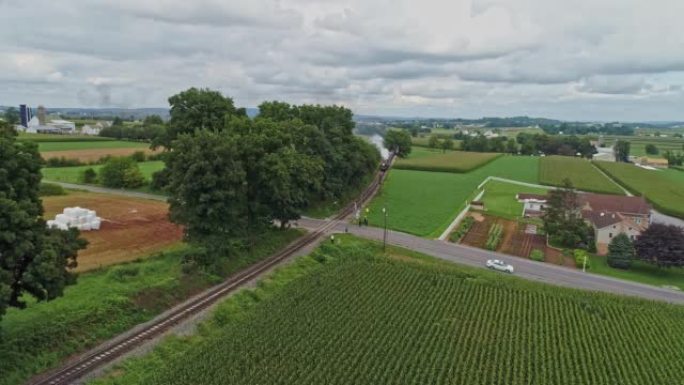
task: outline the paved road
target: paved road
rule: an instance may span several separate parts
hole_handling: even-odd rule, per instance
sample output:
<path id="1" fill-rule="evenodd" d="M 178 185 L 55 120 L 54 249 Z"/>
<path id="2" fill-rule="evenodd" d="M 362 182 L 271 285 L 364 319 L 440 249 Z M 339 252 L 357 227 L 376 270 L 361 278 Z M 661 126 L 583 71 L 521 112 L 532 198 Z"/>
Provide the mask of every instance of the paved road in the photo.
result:
<path id="1" fill-rule="evenodd" d="M 651 210 L 651 215 L 652 221 L 656 223 L 660 223 L 682 227 L 684 227 L 684 220 L 674 217 L 663 214 L 655 210 Z"/>
<path id="2" fill-rule="evenodd" d="M 593 291 L 600 291 L 680 304 L 684 304 L 684 292 L 680 292 L 594 274 L 584 273 L 580 271 L 551 264 L 539 262 L 466 246 L 441 241 L 422 238 L 400 232 L 390 231 L 388 238 L 389 244 L 406 248 L 449 261 L 466 265 L 484 268 L 485 260 L 494 258 L 506 260 L 514 266 L 516 270 L 515 275 L 520 277 L 551 284 Z M 340 222 L 333 230 L 343 232 L 346 226 L 350 233 L 369 239 L 382 240 L 383 232 L 381 228 L 367 227 L 360 227 Z M 306 228 L 314 228 L 319 226 L 323 221 L 308 218 L 298 220 L 300 226 Z"/>
<path id="3" fill-rule="evenodd" d="M 59 185 L 67 189 L 82 190 L 99 193 L 118 195 L 136 198 L 154 200 L 166 202 L 167 198 L 166 196 L 126 190 L 122 189 L 117 189 L 88 185 L 76 184 L 61 182 L 47 180 L 43 180 L 44 182 Z"/>

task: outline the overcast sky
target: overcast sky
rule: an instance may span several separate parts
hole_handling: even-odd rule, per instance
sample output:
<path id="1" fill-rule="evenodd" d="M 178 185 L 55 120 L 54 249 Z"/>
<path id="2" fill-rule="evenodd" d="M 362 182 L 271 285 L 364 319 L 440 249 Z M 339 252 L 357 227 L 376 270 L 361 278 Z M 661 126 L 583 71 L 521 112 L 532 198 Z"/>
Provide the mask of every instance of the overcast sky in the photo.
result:
<path id="1" fill-rule="evenodd" d="M 468 117 L 525 115 L 584 120 L 684 120 L 684 0 L 323 0 L 0 0 L 0 105 L 37 104 L 56 107 L 167 107 L 167 97 L 191 86 L 214 88 L 235 99 L 237 105 L 254 107 L 264 100 L 282 100 L 294 103 L 338 103 L 352 108 L 356 113 L 407 116 Z"/>

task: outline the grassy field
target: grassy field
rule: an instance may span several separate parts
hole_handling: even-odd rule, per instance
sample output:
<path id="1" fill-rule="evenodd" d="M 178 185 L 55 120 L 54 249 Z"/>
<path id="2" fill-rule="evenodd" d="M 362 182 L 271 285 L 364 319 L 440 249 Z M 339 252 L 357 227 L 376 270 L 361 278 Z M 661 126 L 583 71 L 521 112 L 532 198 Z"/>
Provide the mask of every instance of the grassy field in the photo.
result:
<path id="1" fill-rule="evenodd" d="M 430 137 L 428 134 L 427 136 L 417 137 L 412 137 L 412 144 L 414 147 L 421 147 L 428 148 L 429 146 L 429 141 Z M 453 140 L 455 149 L 459 149 L 462 141 L 460 140 Z M 450 136 L 452 135 L 447 135 Z"/>
<path id="2" fill-rule="evenodd" d="M 492 180 L 487 183 L 484 187 L 484 193 L 481 199 L 484 202 L 486 214 L 514 220 L 522 217 L 523 203 L 517 202 L 516 195 L 519 193 L 541 194 L 543 195 L 547 193 L 548 189 L 536 188 Z"/>
<path id="3" fill-rule="evenodd" d="M 174 304 L 221 280 L 225 276 L 242 269 L 279 249 L 299 236 L 299 232 L 292 230 L 284 232 L 274 232 L 258 245 L 252 257 L 244 255 L 226 260 L 222 276 L 214 275 L 199 271 L 184 274 L 181 269 L 181 259 L 188 249 L 182 248 L 137 262 L 115 266 L 81 275 L 77 284 L 66 289 L 64 296 L 49 302 L 32 303 L 24 310 L 10 309 L 0 323 L 2 334 L 0 341 L 0 385 L 17 385 L 23 383 L 32 375 L 56 365 L 62 360 L 152 318 Z"/>
<path id="4" fill-rule="evenodd" d="M 540 183 L 553 186 L 562 186 L 564 178 L 569 178 L 575 187 L 580 190 L 601 193 L 622 195 L 624 193 L 622 189 L 606 177 L 592 165 L 591 161 L 583 159 L 563 156 L 550 156 L 544 157 L 540 160 Z"/>
<path id="5" fill-rule="evenodd" d="M 678 342 L 684 331 L 684 307 L 552 286 L 485 271 L 449 264 L 393 247 L 384 256 L 378 244 L 340 236 L 342 246 L 325 244 L 311 256 L 303 257 L 262 282 L 256 290 L 243 291 L 220 304 L 213 315 L 193 336 L 168 338 L 149 355 L 128 360 L 95 383 L 102 385 L 144 384 L 148 385 L 201 384 L 329 384 L 467 384 L 471 385 L 508 384 L 602 385 L 625 384 L 680 384 L 684 373 L 684 345 Z"/>
<path id="6" fill-rule="evenodd" d="M 617 139 L 629 141 L 630 143 L 630 155 L 637 156 L 648 156 L 654 158 L 662 158 L 664 152 L 668 150 L 673 151 L 680 151 L 684 150 L 684 139 L 672 137 L 672 133 L 668 133 L 670 136 L 666 138 L 656 137 L 623 136 L 609 136 L 605 137 L 605 144 L 611 147 Z M 653 144 L 658 148 L 659 152 L 657 155 L 647 155 L 645 150 L 646 144 Z"/>
<path id="7" fill-rule="evenodd" d="M 100 141 L 114 141 L 117 139 L 97 136 L 83 135 L 70 135 L 48 134 L 41 134 L 25 133 L 21 132 L 18 136 L 18 140 L 22 141 L 45 142 L 78 142 L 83 141 L 87 142 Z"/>
<path id="8" fill-rule="evenodd" d="M 412 146 L 411 153 L 406 157 L 408 158 L 402 159 L 398 158 L 397 161 L 402 160 L 411 160 L 440 155 L 445 153 L 445 152 L 439 149 L 434 149 L 426 147 L 420 147 Z M 446 151 L 447 154 L 454 151 Z"/>
<path id="9" fill-rule="evenodd" d="M 610 267 L 607 263 L 606 257 L 590 255 L 590 267 L 589 272 L 642 283 L 657 286 L 677 286 L 680 290 L 684 290 L 684 268 L 659 268 L 653 265 L 639 261 L 633 261 L 631 268 L 628 270 L 619 269 Z"/>
<path id="10" fill-rule="evenodd" d="M 140 142 L 120 141 L 76 141 L 54 142 L 39 142 L 39 151 L 44 152 L 66 151 L 79 150 L 102 149 L 130 148 L 145 149 L 149 148 L 149 143 Z"/>
<path id="11" fill-rule="evenodd" d="M 388 226 L 393 229 L 421 236 L 437 237 L 450 224 L 453 219 L 465 206 L 465 200 L 474 198 L 476 187 L 489 176 L 497 176 L 532 183 L 538 183 L 538 166 L 539 158 L 529 157 L 502 156 L 482 167 L 468 173 L 429 172 L 409 170 L 392 170 L 380 192 L 370 204 L 369 222 L 374 225 L 383 225 L 382 207 L 387 207 L 389 215 Z"/>
<path id="12" fill-rule="evenodd" d="M 81 183 L 80 178 L 81 175 L 85 169 L 92 168 L 97 172 L 102 168 L 102 165 L 95 165 L 91 166 L 66 167 L 46 168 L 42 169 L 43 178 L 47 181 L 53 181 L 69 183 Z M 153 173 L 164 168 L 164 161 L 148 161 L 138 163 L 141 172 L 147 181 L 150 181 Z"/>
<path id="13" fill-rule="evenodd" d="M 684 173 L 677 170 L 668 169 L 664 170 L 648 170 L 626 163 L 604 162 L 593 162 L 605 172 L 616 180 L 622 185 L 633 193 L 645 196 L 657 209 L 663 213 L 684 218 Z"/>
<path id="14" fill-rule="evenodd" d="M 502 154 L 455 151 L 443 152 L 434 152 L 430 155 L 420 156 L 425 150 L 418 150 L 416 156 L 405 158 L 407 159 L 398 159 L 395 163 L 393 167 L 397 169 L 426 171 L 449 172 L 461 173 L 470 171 L 483 165 L 493 160 Z"/>

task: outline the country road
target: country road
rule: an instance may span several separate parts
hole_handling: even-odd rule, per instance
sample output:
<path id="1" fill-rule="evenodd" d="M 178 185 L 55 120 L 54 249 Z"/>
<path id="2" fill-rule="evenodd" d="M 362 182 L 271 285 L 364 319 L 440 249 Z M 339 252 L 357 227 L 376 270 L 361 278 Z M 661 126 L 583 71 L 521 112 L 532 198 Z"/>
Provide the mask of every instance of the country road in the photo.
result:
<path id="1" fill-rule="evenodd" d="M 616 294 L 639 297 L 646 299 L 664 301 L 677 304 L 684 304 L 684 292 L 681 292 L 595 274 L 586 273 L 573 269 L 489 251 L 437 240 L 427 239 L 400 232 L 389 231 L 388 240 L 389 244 L 406 248 L 448 261 L 465 265 L 484 268 L 485 260 L 490 259 L 503 259 L 515 267 L 515 276 L 551 284 L 586 290 L 606 292 Z M 350 233 L 368 239 L 381 241 L 383 236 L 382 228 L 366 227 L 360 227 L 339 222 L 331 231 L 344 232 L 346 227 Z M 317 219 L 303 218 L 298 221 L 299 226 L 307 229 L 316 228 L 326 221 Z"/>
<path id="2" fill-rule="evenodd" d="M 168 198 L 166 196 L 122 189 L 109 188 L 91 185 L 69 183 L 47 180 L 43 180 L 43 182 L 59 185 L 66 189 L 81 190 L 98 193 L 117 195 L 130 197 L 144 199 L 154 200 L 166 202 Z"/>

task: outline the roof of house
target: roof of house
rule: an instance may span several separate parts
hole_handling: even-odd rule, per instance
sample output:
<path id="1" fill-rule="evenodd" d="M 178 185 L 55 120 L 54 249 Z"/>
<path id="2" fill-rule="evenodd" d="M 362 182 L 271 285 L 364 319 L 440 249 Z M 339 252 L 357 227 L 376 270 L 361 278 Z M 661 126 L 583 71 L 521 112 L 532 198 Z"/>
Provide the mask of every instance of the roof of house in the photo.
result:
<path id="1" fill-rule="evenodd" d="M 578 197 L 583 210 L 588 209 L 595 212 L 610 212 L 628 214 L 647 215 L 650 213 L 651 207 L 643 197 L 638 197 L 622 196 L 599 194 L 585 193 L 587 194 L 578 194 Z"/>
<path id="2" fill-rule="evenodd" d="M 620 214 L 614 213 L 603 212 L 593 211 L 582 211 L 582 217 L 586 220 L 590 222 L 598 229 L 604 228 L 611 225 L 621 222 L 623 218 Z"/>

